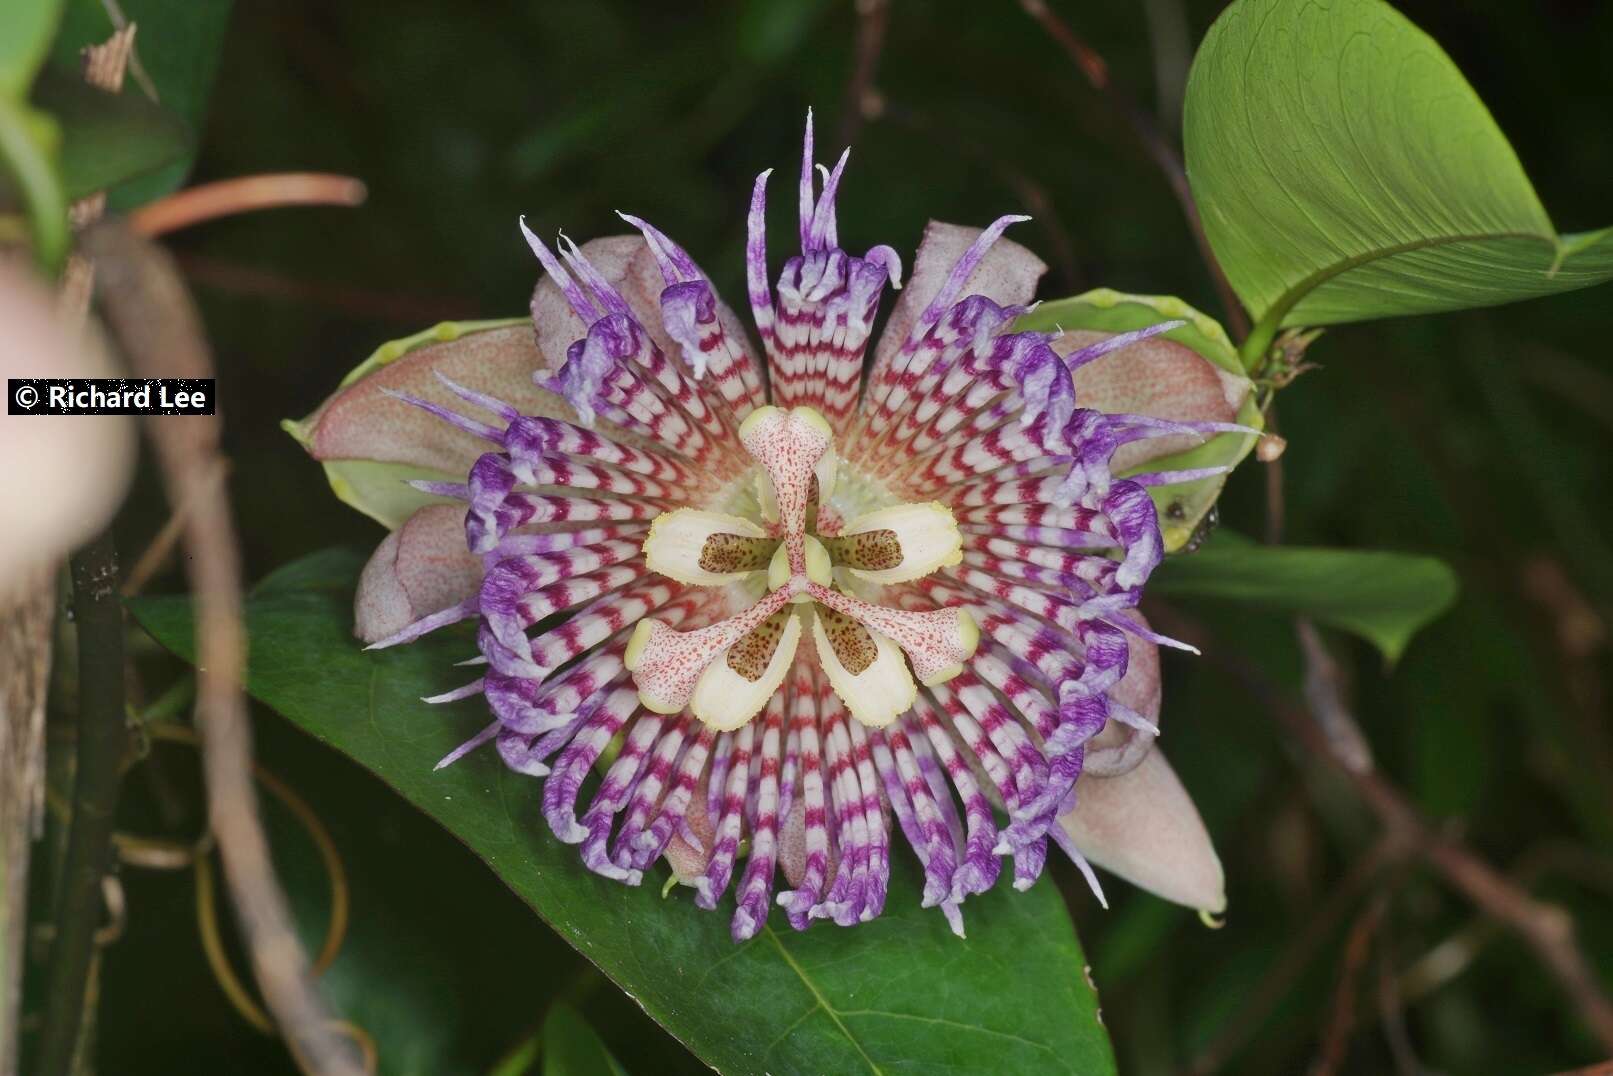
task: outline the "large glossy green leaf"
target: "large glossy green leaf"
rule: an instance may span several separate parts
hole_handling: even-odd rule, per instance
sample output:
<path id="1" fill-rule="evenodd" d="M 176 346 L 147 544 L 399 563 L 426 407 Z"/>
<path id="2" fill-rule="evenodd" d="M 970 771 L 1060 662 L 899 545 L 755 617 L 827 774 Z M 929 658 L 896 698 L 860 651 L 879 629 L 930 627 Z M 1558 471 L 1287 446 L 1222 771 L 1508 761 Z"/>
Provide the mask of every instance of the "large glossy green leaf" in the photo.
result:
<path id="1" fill-rule="evenodd" d="M 141 74 L 132 70 L 126 84 L 144 93 L 148 87 L 155 90 L 157 101 L 193 131 L 201 131 L 221 55 L 233 0 L 120 0 L 118 7 L 125 19 L 137 25 L 135 48 Z M 56 62 L 75 62 L 80 48 L 104 41 L 116 29 L 104 0 L 67 0 L 60 31 L 53 50 Z M 111 203 L 114 208 L 127 209 L 168 193 L 180 185 L 194 157 L 194 145 L 178 159 L 113 191 Z"/>
<path id="2" fill-rule="evenodd" d="M 1194 61 L 1183 115 L 1187 170 L 1208 238 L 1232 285 L 1258 322 L 1257 348 L 1280 326 L 1317 325 L 1490 305 L 1592 285 L 1613 277 L 1613 230 L 1559 236 L 1512 148 L 1474 91 L 1439 45 L 1381 0 L 1235 0 L 1212 27 Z"/>
<path id="3" fill-rule="evenodd" d="M 60 20 L 64 0 L 9 0 L 0 6 L 0 96 L 15 98 L 26 88 L 49 52 L 51 41 Z"/>
<path id="4" fill-rule="evenodd" d="M 732 945 L 726 915 L 698 912 L 679 890 L 664 899 L 653 879 L 631 890 L 591 875 L 549 834 L 539 814 L 539 784 L 510 772 L 485 750 L 437 773 L 433 763 L 488 720 L 478 701 L 433 708 L 418 699 L 462 682 L 466 671 L 452 666 L 472 649 L 468 636 L 450 635 L 394 650 L 366 654 L 351 637 L 351 588 L 359 558 L 328 553 L 283 571 L 260 586 L 248 603 L 249 692 L 294 723 L 367 766 L 459 837 L 560 933 L 641 1004 L 648 1013 L 719 1071 L 735 1073 L 977 1072 L 1112 1073 L 1115 1065 L 1083 972 L 1084 958 L 1057 890 L 1048 879 L 1020 895 L 1005 886 L 971 901 L 965 910 L 968 939 L 953 938 L 938 912 L 920 909 L 916 869 L 899 855 L 885 916 L 850 930 L 822 926 L 798 935 L 778 920 L 745 946 Z M 155 637 L 182 656 L 194 657 L 190 605 L 184 597 L 136 601 L 133 612 Z"/>
<path id="5" fill-rule="evenodd" d="M 153 103 L 131 86 L 116 94 L 104 92 L 65 72 L 52 69 L 35 86 L 33 103 L 53 116 L 61 132 L 59 166 L 62 184 L 69 198 L 76 199 L 153 172 L 183 158 L 192 151 L 193 140 L 187 128 L 171 112 Z"/>
<path id="6" fill-rule="evenodd" d="M 1435 558 L 1396 553 L 1260 545 L 1223 532 L 1193 555 L 1168 558 L 1150 579 L 1149 593 L 1228 600 L 1309 618 L 1359 635 L 1376 645 L 1389 661 L 1397 660 L 1415 633 L 1449 608 L 1458 594 L 1458 579 L 1449 567 Z"/>

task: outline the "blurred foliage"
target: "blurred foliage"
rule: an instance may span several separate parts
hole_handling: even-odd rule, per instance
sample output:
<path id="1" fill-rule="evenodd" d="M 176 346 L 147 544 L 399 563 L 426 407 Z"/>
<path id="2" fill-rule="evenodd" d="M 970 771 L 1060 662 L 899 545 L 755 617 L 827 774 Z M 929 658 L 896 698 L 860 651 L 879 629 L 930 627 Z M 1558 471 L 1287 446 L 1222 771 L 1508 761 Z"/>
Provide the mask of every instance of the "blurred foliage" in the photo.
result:
<path id="1" fill-rule="evenodd" d="M 62 27 L 53 47 L 53 58 L 58 65 L 76 64 L 78 51 L 85 43 L 101 41 L 129 21 L 137 25 L 137 64 L 131 64 L 128 83 L 153 99 L 187 128 L 201 127 L 221 58 L 224 36 L 229 23 L 234 0 L 68 0 L 63 6 Z M 195 145 L 179 159 L 153 174 L 145 174 L 112 190 L 108 203 L 115 209 L 130 209 L 179 187 L 195 157 Z"/>
<path id="2" fill-rule="evenodd" d="M 363 211 L 292 211 L 219 223 L 174 239 L 215 339 L 236 502 L 252 578 L 319 547 L 377 542 L 377 526 L 338 503 L 277 421 L 305 413 L 374 345 L 444 318 L 518 315 L 537 275 L 513 220 L 582 237 L 619 230 L 612 209 L 638 211 L 686 245 L 730 296 L 739 294 L 744 199 L 757 169 L 793 163 L 802 113 L 814 103 L 831 144 L 853 61 L 853 4 L 760 0 L 692 8 L 612 0 L 595 3 L 281 0 L 240 5 L 229 25 L 195 178 L 297 168 L 352 172 L 371 185 Z M 1607 721 L 1608 619 L 1613 613 L 1610 484 L 1613 401 L 1606 291 L 1586 291 L 1492 311 L 1375 323 L 1329 331 L 1306 356 L 1319 365 L 1280 396 L 1287 539 L 1295 544 L 1431 554 L 1457 566 L 1463 587 L 1457 608 L 1416 637 L 1392 675 L 1367 642 L 1329 634 L 1382 767 L 1496 864 L 1532 866 L 1531 888 L 1576 912 L 1586 948 L 1613 974 L 1606 865 L 1613 852 L 1613 743 Z M 1319 949 L 1227 1060 L 1227 1072 L 1294 1073 L 1315 1058 L 1358 901 L 1322 918 L 1375 837 L 1375 824 L 1338 785 L 1297 762 L 1272 722 L 1212 655 L 1167 658 L 1164 745 L 1221 844 L 1232 910 L 1222 931 L 1118 883 L 1104 913 L 1062 872 L 1125 1073 L 1180 1072 L 1234 1024 L 1270 970 L 1309 929 Z M 882 241 L 911 249 L 927 216 L 973 223 L 1044 200 L 1019 236 L 1054 266 L 1044 294 L 1065 296 L 1097 286 L 1180 297 L 1214 315 L 1216 301 L 1167 186 L 1056 46 L 1011 4 L 983 10 L 964 0 L 894 0 L 878 81 L 884 110 L 859 133 L 842 200 L 841 232 L 855 248 Z M 334 833 L 354 879 L 352 947 L 332 974 L 343 997 L 398 1004 L 395 1018 L 366 1014 L 388 1071 L 483 1072 L 527 1037 L 585 965 L 454 840 L 359 770 L 261 709 L 256 715 L 264 760 L 312 801 Z M 1613 130 L 1606 121 L 1606 72 L 1613 68 L 1613 7 L 1590 0 L 1402 2 L 1398 7 L 1444 46 L 1487 103 L 1565 232 L 1606 224 Z M 1453 1073 L 1554 1072 L 1595 1056 L 1555 988 L 1515 939 L 1488 932 L 1448 982 L 1415 978 L 1423 956 L 1471 924 L 1472 910 L 1423 872 L 1399 872 L 1381 940 L 1401 981 L 1407 1037 L 1426 1066 Z M 186 874 L 126 872 L 131 925 L 106 958 L 100 1044 L 104 1072 L 290 1072 L 285 1054 L 226 1007 L 199 954 Z M 1190 52 L 1221 6 L 1216 0 L 1057 5 L 1151 107 L 1157 85 L 1180 86 Z M 698 1071 L 697 1064 L 616 991 L 594 988 L 579 1005 L 628 1072 Z M 1183 607 L 1280 682 L 1296 686 L 1300 662 L 1289 623 L 1277 615 L 1198 600 Z M 1262 529 L 1266 473 L 1250 461 L 1229 482 L 1220 517 L 1246 534 Z M 1346 1072 L 1389 1072 L 1395 1063 L 1373 1004 L 1361 1006 Z M 139 550 L 164 521 L 149 467 L 117 528 L 124 549 Z M 140 46 L 153 65 L 165 29 L 155 5 Z M 179 666 L 151 656 L 141 664 L 155 691 Z M 152 589 L 181 590 L 177 572 Z"/>

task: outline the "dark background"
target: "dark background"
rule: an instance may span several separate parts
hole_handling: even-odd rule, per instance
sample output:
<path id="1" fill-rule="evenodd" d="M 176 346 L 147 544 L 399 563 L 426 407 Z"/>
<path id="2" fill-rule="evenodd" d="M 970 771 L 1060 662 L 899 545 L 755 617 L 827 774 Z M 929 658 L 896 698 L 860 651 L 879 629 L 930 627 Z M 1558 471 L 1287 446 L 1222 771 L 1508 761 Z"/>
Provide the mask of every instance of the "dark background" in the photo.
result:
<path id="1" fill-rule="evenodd" d="M 717 4 L 248 0 L 234 9 L 194 178 L 297 169 L 349 172 L 370 184 L 364 209 L 283 211 L 209 225 L 173 239 L 213 336 L 249 578 L 332 543 L 374 546 L 381 530 L 338 502 L 278 421 L 305 414 L 378 344 L 445 319 L 520 314 L 538 273 L 514 220 L 581 238 L 620 231 L 614 208 L 641 213 L 686 246 L 737 301 L 746 196 L 761 167 L 794 169 L 805 108 L 817 107 L 821 152 L 838 151 L 858 20 L 851 2 L 765 0 Z M 1319 365 L 1279 397 L 1288 542 L 1434 553 L 1461 572 L 1462 603 L 1418 638 L 1393 671 L 1359 639 L 1329 637 L 1381 766 L 1434 818 L 1578 918 L 1585 949 L 1613 974 L 1613 756 L 1606 689 L 1613 564 L 1609 543 L 1613 290 L 1604 288 L 1497 310 L 1335 329 L 1310 350 Z M 1594 1060 L 1594 1048 L 1530 953 L 1414 863 L 1355 887 L 1377 823 L 1282 733 L 1211 652 L 1205 659 L 1166 658 L 1165 746 L 1219 842 L 1231 904 L 1223 930 L 1117 882 L 1104 913 L 1062 862 L 1049 873 L 1068 895 L 1126 1074 L 1185 1071 L 1214 1044 L 1229 1073 L 1299 1073 L 1318 1055 L 1351 926 L 1378 893 L 1387 915 L 1360 974 L 1367 985 L 1343 1071 L 1408 1071 L 1404 1047 L 1435 1072 L 1551 1073 Z M 1098 287 L 1176 295 L 1220 315 L 1176 203 L 1124 123 L 1017 4 L 894 0 L 877 81 L 885 109 L 860 129 L 841 198 L 841 237 L 855 250 L 884 241 L 908 254 L 928 217 L 978 224 L 1026 207 L 1039 218 L 1015 233 L 1053 265 L 1044 296 Z M 473 857 L 358 769 L 259 710 L 262 759 L 310 800 L 336 838 L 352 882 L 353 928 L 329 981 L 342 1007 L 379 1041 L 386 1073 L 481 1073 L 534 1029 L 554 997 L 576 1000 L 631 1072 L 699 1071 L 700 1065 L 595 975 Z M 1613 5 L 1582 0 L 1462 3 L 1406 0 L 1398 6 L 1444 45 L 1495 112 L 1562 231 L 1607 226 L 1613 158 Z M 126 871 L 128 933 L 107 952 L 99 1053 L 104 1073 L 289 1072 L 281 1047 L 242 1022 L 225 1002 L 200 955 L 190 874 Z M 1190 52 L 1222 5 L 1215 0 L 1054 1 L 1127 86 L 1174 131 Z M 1300 658 L 1284 621 L 1208 605 L 1190 612 L 1211 626 L 1220 648 L 1295 684 Z M 162 800 L 181 808 L 162 825 L 200 827 L 190 759 L 165 747 L 160 776 L 131 779 L 128 825 L 154 826 Z M 324 925 L 324 874 L 296 826 L 277 816 L 284 870 L 315 944 Z M 1257 536 L 1266 525 L 1266 470 L 1251 459 L 1230 482 L 1222 525 Z M 117 531 L 131 559 L 163 522 L 148 467 Z M 1382 1024 L 1380 978 L 1394 981 L 1401 1006 Z M 152 693 L 180 670 L 143 657 Z M 182 589 L 174 570 L 151 589 Z"/>

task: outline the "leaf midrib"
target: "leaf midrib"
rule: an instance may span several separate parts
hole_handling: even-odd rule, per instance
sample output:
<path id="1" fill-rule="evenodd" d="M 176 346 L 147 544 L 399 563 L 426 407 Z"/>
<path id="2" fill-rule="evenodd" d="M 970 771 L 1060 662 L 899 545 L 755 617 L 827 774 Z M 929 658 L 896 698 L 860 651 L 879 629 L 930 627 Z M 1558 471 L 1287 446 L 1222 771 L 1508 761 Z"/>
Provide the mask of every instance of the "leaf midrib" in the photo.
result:
<path id="1" fill-rule="evenodd" d="M 1294 306 L 1307 295 L 1333 279 L 1366 265 L 1402 254 L 1459 243 L 1511 239 L 1535 240 L 1560 251 L 1561 245 L 1558 236 L 1538 233 L 1507 231 L 1450 235 L 1424 238 L 1365 252 L 1314 272 L 1288 288 L 1260 319 L 1263 323 L 1270 321 L 1279 326 Z"/>
<path id="2" fill-rule="evenodd" d="M 817 1007 L 827 1015 L 845 1038 L 850 1042 L 875 1076 L 884 1076 L 883 1071 L 868 1054 L 860 1042 L 842 1020 L 839 1014 L 811 978 L 793 957 L 771 926 L 765 926 L 764 933 L 775 947 L 786 964 L 799 979 L 813 997 Z"/>

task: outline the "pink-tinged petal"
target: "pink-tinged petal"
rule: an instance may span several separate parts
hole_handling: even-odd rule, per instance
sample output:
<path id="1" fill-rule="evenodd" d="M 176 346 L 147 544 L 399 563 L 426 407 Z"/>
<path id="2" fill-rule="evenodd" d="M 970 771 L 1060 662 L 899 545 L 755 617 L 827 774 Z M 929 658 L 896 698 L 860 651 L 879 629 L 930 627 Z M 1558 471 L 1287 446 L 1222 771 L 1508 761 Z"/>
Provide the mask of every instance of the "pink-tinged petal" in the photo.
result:
<path id="1" fill-rule="evenodd" d="M 47 566 L 102 527 L 117 508 L 135 459 L 133 420 L 126 416 L 0 416 L 0 459 L 8 463 L 0 471 L 0 591 L 18 574 Z M 117 374 L 110 359 L 88 333 L 76 340 L 58 323 L 53 295 L 19 269 L 0 263 L 0 384 L 11 378 L 111 377 Z"/>
<path id="2" fill-rule="evenodd" d="M 381 542 L 362 572 L 355 600 L 355 635 L 368 644 L 388 637 L 424 617 L 475 596 L 483 575 L 481 559 L 467 552 L 464 528 L 464 508 L 457 504 L 422 506 Z"/>
<path id="3" fill-rule="evenodd" d="M 1094 864 L 1165 899 L 1217 915 L 1226 909 L 1225 882 L 1222 866 L 1195 805 L 1157 746 L 1131 772 L 1108 780 L 1085 774 L 1076 784 L 1077 806 L 1058 820 L 1080 851 Z"/>
<path id="4" fill-rule="evenodd" d="M 446 323 L 409 339 L 388 343 L 348 376 L 340 388 L 303 421 L 281 424 L 321 464 L 337 497 L 392 529 L 425 504 L 441 503 L 442 498 L 408 485 L 413 479 L 461 484 L 474 462 L 493 446 L 461 426 L 446 421 L 401 396 L 433 404 L 482 423 L 502 427 L 503 419 L 470 404 L 441 379 L 508 405 L 521 415 L 577 420 L 566 401 L 535 383 L 532 376 L 546 365 L 527 322 L 521 321 L 480 324 Z M 620 442 L 641 446 L 643 439 L 602 422 L 600 432 Z"/>
<path id="5" fill-rule="evenodd" d="M 901 346 L 915 322 L 939 292 L 954 266 L 984 229 L 933 221 L 928 222 L 912 267 L 911 276 L 896 303 L 875 352 L 876 362 L 884 365 Z M 1037 283 L 1048 267 L 1039 257 L 1021 245 L 1005 237 L 997 239 L 968 278 L 958 297 L 980 294 L 1003 306 L 1026 304 L 1033 298 Z"/>
<path id="6" fill-rule="evenodd" d="M 1135 414 L 1186 422 L 1235 423 L 1252 387 L 1249 380 L 1223 370 L 1187 346 L 1164 337 L 1153 337 L 1135 343 L 1116 353 L 1081 366 L 1073 374 L 1078 406 L 1116 414 Z M 1118 447 L 1109 465 L 1115 473 L 1124 473 L 1147 462 L 1187 450 L 1202 442 L 1188 434 L 1146 440 Z M 1052 344 L 1057 353 L 1065 355 L 1118 334 L 1085 330 L 1068 330 Z"/>
<path id="7" fill-rule="evenodd" d="M 491 447 L 485 441 L 393 395 L 399 392 L 464 413 L 468 407 L 437 376 L 442 374 L 459 384 L 513 405 L 521 414 L 574 419 L 571 409 L 555 395 L 535 385 L 531 375 L 545 364 L 525 322 L 457 335 L 459 326 L 443 325 L 415 339 L 388 344 L 306 419 L 283 425 L 325 469 L 335 491 L 342 500 L 389 527 L 399 526 L 416 508 L 438 499 L 405 485 L 411 478 L 461 482 L 477 458 Z M 473 417 L 497 422 L 488 414 Z"/>
<path id="8" fill-rule="evenodd" d="M 1157 732 L 1140 726 L 1144 721 L 1157 730 L 1160 724 L 1162 685 L 1158 645 L 1127 631 L 1128 656 L 1125 676 L 1110 691 L 1110 720 L 1086 747 L 1083 773 L 1102 778 L 1116 778 L 1135 769 L 1156 745 Z M 1129 611 L 1127 617 L 1147 629 L 1147 623 L 1139 613 Z M 1123 719 L 1118 715 L 1122 706 L 1128 712 Z"/>
<path id="9" fill-rule="evenodd" d="M 617 235 L 592 239 L 580 245 L 581 254 L 605 282 L 625 299 L 633 317 L 665 354 L 676 354 L 675 344 L 663 329 L 659 296 L 666 286 L 662 272 L 652 250 L 640 235 Z M 589 326 L 576 312 L 560 288 L 546 273 L 539 281 L 532 296 L 531 309 L 538 347 L 547 359 L 543 369 L 557 369 L 564 361 L 570 344 L 587 336 Z"/>
<path id="10" fill-rule="evenodd" d="M 1042 303 L 1016 320 L 1017 329 L 1055 333 L 1054 350 L 1070 358 L 1077 407 L 1114 415 L 1135 417 L 1135 423 L 1117 419 L 1124 433 L 1108 467 L 1118 476 L 1136 473 L 1157 505 L 1165 552 L 1175 552 L 1190 543 L 1215 503 L 1228 473 L 1253 448 L 1263 419 L 1252 386 L 1224 329 L 1213 319 L 1173 297 L 1127 294 L 1108 289 L 1097 289 L 1074 297 Z M 1165 324 L 1174 323 L 1167 335 L 1134 342 L 1100 357 L 1078 353 L 1096 342 Z M 1191 423 L 1197 430 L 1170 429 L 1160 423 Z"/>

